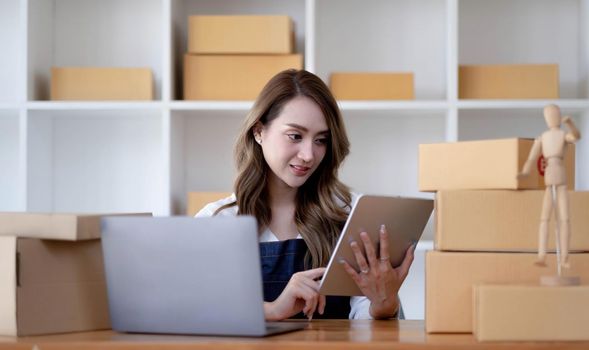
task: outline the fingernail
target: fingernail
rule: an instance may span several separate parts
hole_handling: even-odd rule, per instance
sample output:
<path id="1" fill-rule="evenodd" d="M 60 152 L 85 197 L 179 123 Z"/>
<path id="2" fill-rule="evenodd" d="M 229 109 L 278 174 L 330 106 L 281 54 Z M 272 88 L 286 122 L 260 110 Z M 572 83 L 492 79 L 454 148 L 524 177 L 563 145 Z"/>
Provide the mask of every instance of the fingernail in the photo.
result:
<path id="1" fill-rule="evenodd" d="M 341 258 L 337 261 L 341 264 L 344 264 L 345 263 L 345 259 Z"/>
<path id="2" fill-rule="evenodd" d="M 385 232 L 386 228 L 386 227 L 383 223 L 380 227 L 380 232 L 383 233 Z"/>

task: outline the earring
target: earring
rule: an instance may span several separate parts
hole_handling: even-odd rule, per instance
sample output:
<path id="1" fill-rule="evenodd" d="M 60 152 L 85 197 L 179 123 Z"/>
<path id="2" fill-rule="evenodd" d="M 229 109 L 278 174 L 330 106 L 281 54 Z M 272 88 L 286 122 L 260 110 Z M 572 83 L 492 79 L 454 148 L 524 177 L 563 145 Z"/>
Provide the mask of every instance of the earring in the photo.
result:
<path id="1" fill-rule="evenodd" d="M 255 139 L 256 142 L 261 145 L 262 141 L 260 136 L 256 136 Z"/>

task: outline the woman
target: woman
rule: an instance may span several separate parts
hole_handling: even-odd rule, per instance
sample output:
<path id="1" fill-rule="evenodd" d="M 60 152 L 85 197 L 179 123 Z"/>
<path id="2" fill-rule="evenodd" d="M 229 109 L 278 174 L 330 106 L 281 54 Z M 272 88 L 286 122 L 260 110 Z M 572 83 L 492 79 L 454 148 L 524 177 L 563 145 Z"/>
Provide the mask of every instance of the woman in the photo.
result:
<path id="1" fill-rule="evenodd" d="M 349 152 L 349 143 L 341 115 L 335 100 L 326 85 L 315 75 L 303 70 L 286 70 L 273 77 L 262 90 L 245 121 L 237 141 L 235 150 L 238 172 L 233 196 L 207 205 L 195 216 L 228 215 L 251 215 L 257 218 L 260 232 L 260 247 L 264 287 L 264 312 L 267 320 L 280 320 L 295 316 L 301 312 L 307 317 L 344 318 L 390 318 L 396 316 L 400 307 L 397 294 L 413 260 L 413 247 L 408 250 L 401 266 L 395 269 L 390 264 L 386 256 L 377 257 L 377 252 L 365 233 L 361 234 L 365 248 L 363 253 L 356 242 L 350 243 L 361 271 L 357 271 L 346 262 L 342 262 L 346 270 L 363 292 L 365 297 L 325 297 L 318 294 L 319 282 L 352 205 L 352 196 L 349 189 L 337 179 L 339 167 Z M 386 229 L 381 227 L 381 249 L 384 253 L 388 244 Z"/>

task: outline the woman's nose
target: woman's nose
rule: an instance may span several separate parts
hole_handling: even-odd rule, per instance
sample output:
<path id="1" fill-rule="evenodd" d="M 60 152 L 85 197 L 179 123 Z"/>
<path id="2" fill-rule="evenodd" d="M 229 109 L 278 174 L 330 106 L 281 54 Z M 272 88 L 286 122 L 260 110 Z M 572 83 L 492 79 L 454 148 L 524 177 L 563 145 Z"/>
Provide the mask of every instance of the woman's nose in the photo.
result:
<path id="1" fill-rule="evenodd" d="M 313 159 L 313 142 L 311 141 L 304 141 L 306 142 L 301 142 L 300 147 L 298 154 L 298 157 L 305 162 L 311 162 Z"/>

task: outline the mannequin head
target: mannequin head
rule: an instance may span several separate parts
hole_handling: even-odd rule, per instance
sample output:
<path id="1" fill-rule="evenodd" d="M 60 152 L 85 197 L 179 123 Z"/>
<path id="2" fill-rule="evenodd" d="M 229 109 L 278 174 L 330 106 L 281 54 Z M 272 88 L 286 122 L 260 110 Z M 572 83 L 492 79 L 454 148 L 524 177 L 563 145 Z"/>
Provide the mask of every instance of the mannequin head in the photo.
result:
<path id="1" fill-rule="evenodd" d="M 546 123 L 549 128 L 552 128 L 559 127 L 561 123 L 561 117 L 560 108 L 554 104 L 550 104 L 544 108 L 544 116 Z"/>

